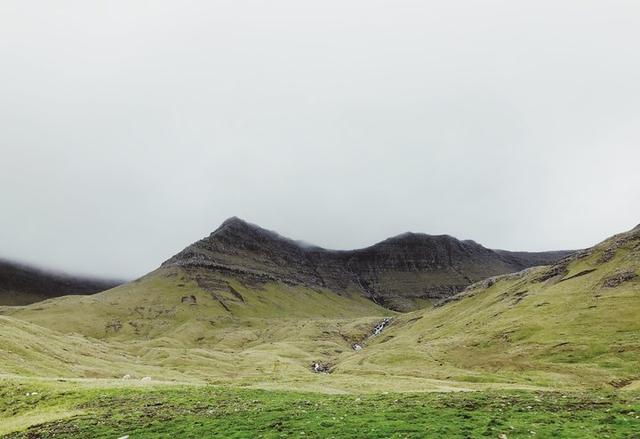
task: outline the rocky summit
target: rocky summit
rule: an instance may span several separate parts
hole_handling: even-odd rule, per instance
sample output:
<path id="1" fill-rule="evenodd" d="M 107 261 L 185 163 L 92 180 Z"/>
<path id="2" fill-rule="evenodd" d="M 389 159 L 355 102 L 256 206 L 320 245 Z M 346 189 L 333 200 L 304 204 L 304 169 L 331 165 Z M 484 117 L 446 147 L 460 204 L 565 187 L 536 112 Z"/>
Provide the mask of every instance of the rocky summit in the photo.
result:
<path id="1" fill-rule="evenodd" d="M 406 233 L 390 238 L 366 248 L 342 251 L 325 249 L 287 238 L 233 216 L 207 237 L 191 245 L 162 264 L 163 268 L 180 267 L 204 289 L 218 287 L 220 276 L 232 277 L 245 284 L 256 285 L 273 282 L 327 289 L 343 295 L 361 295 L 384 307 L 398 311 L 413 310 L 456 294 L 471 284 L 485 278 L 517 271 L 533 266 L 550 264 L 568 255 L 572 251 L 559 251 L 530 253 L 488 249 L 471 240 L 462 241 L 447 235 L 430 235 L 419 233 Z"/>

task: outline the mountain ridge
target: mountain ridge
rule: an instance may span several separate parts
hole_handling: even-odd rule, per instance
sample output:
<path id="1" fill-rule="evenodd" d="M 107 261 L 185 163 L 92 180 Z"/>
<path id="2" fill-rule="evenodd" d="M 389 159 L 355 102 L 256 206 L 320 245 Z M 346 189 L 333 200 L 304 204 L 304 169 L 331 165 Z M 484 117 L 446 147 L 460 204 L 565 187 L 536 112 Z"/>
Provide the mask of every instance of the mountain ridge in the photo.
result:
<path id="1" fill-rule="evenodd" d="M 434 300 L 439 300 L 459 292 L 472 283 L 487 277 L 517 271 L 535 265 L 546 265 L 568 255 L 573 251 L 535 252 L 513 252 L 489 249 L 471 240 L 459 240 L 449 235 L 430 235 L 422 233 L 407 232 L 391 237 L 367 247 L 351 250 L 331 250 L 291 239 L 236 217 L 230 217 L 208 236 L 190 245 L 163 263 L 162 268 L 178 266 L 188 271 L 198 271 L 199 278 L 206 277 L 205 269 L 234 274 L 252 283 L 278 281 L 292 285 L 298 284 L 321 288 L 328 288 L 342 294 L 360 294 L 381 305 L 393 310 L 406 311 L 419 308 Z"/>

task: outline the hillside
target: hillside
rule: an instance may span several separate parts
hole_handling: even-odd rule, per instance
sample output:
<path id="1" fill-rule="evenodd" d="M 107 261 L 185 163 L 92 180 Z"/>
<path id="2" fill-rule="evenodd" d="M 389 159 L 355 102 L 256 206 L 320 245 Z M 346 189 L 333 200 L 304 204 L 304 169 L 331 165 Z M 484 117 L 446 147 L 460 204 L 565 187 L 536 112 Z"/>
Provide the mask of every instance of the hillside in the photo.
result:
<path id="1" fill-rule="evenodd" d="M 61 332 L 75 332 L 97 338 L 107 338 L 128 340 L 135 339 L 147 340 L 162 337 L 171 337 L 189 346 L 213 346 L 219 341 L 216 337 L 208 337 L 210 332 L 227 327 L 249 329 L 268 319 L 290 319 L 295 321 L 314 319 L 353 319 L 365 316 L 384 316 L 391 312 L 362 297 L 355 295 L 340 295 L 326 289 L 292 285 L 274 281 L 258 285 L 248 285 L 241 283 L 234 278 L 222 276 L 208 278 L 207 290 L 179 267 L 163 267 L 140 279 L 105 292 L 87 296 L 69 296 L 34 304 L 30 306 L 5 308 L 3 312 Z"/>
<path id="2" fill-rule="evenodd" d="M 164 263 L 162 267 L 180 267 L 204 289 L 215 287 L 218 277 L 222 275 L 234 278 L 249 285 L 257 285 L 269 282 L 279 282 L 290 285 L 300 285 L 312 288 L 325 288 L 340 294 L 358 294 L 392 310 L 405 311 L 421 308 L 433 302 L 452 295 L 474 282 L 491 276 L 517 271 L 533 265 L 549 264 L 571 253 L 567 251 L 532 253 L 518 253 L 490 250 L 472 241 L 461 241 L 447 235 L 434 236 L 416 233 L 407 233 L 393 237 L 363 249 L 344 251 L 329 250 L 303 244 L 234 217 L 226 221 L 209 236 L 191 245 Z"/>
<path id="3" fill-rule="evenodd" d="M 631 387 L 640 385 L 640 354 L 640 226 L 628 232 L 617 235 L 593 247 L 566 258 L 551 266 L 535 268 L 479 282 L 433 309 L 408 314 L 397 318 L 381 338 L 368 347 L 366 357 L 346 359 L 339 367 L 340 373 L 355 374 L 377 370 L 382 373 L 478 382 L 518 382 L 560 387 L 604 386 Z"/>
<path id="4" fill-rule="evenodd" d="M 543 267 L 537 267 L 480 281 L 431 308 L 400 314 L 387 310 L 357 292 L 336 292 L 323 286 L 310 287 L 282 279 L 261 279 L 258 271 L 240 276 L 226 267 L 199 278 L 208 268 L 179 266 L 171 261 L 139 280 L 99 294 L 58 298 L 28 306 L 0 308 L 4 330 L 0 332 L 0 350 L 4 359 L 0 373 L 77 378 L 117 378 L 128 373 L 135 377 L 150 375 L 157 379 L 329 391 L 484 389 L 488 387 L 549 388 L 557 389 L 631 387 L 640 385 L 637 365 L 640 358 L 640 321 L 640 227 Z M 324 373 L 314 373 L 316 363 Z M 97 354 L 88 357 L 93 345 Z"/>
<path id="5" fill-rule="evenodd" d="M 0 305 L 24 305 L 55 297 L 66 295 L 85 295 L 107 290 L 118 285 L 121 281 L 98 279 L 80 276 L 75 276 L 43 270 L 22 264 L 4 260 L 0 260 Z"/>

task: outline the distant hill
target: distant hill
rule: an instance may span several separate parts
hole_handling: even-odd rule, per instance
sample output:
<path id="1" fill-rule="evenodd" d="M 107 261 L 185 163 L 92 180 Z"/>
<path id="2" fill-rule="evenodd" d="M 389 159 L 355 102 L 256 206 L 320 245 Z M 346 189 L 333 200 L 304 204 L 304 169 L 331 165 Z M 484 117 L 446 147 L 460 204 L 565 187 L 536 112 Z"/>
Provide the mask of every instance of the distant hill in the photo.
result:
<path id="1" fill-rule="evenodd" d="M 123 281 L 108 280 L 79 276 L 75 276 L 48 271 L 15 262 L 0 260 L 0 305 L 26 305 L 50 298 L 67 295 L 92 294 L 112 288 L 118 285 Z"/>
<path id="2" fill-rule="evenodd" d="M 181 267 L 205 289 L 218 284 L 217 279 L 220 275 L 231 276 L 251 285 L 273 281 L 310 287 L 326 288 L 339 293 L 361 295 L 389 309 L 403 311 L 421 308 L 433 301 L 451 296 L 477 281 L 491 276 L 513 272 L 535 265 L 548 265 L 567 255 L 572 251 L 562 251 L 531 253 L 488 249 L 473 241 L 462 241 L 447 235 L 434 236 L 420 233 L 407 233 L 390 238 L 366 248 L 346 251 L 329 250 L 300 243 L 234 217 L 226 221 L 208 237 L 193 244 L 164 263 L 162 267 Z"/>

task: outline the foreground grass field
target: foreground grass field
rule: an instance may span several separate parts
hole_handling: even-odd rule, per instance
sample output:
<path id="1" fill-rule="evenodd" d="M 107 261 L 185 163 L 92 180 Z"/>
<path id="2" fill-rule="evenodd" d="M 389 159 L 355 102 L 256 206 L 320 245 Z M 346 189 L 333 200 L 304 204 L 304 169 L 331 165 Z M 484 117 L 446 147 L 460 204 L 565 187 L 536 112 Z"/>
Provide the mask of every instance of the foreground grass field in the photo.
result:
<path id="1" fill-rule="evenodd" d="M 412 438 L 433 437 L 462 438 L 474 437 L 513 438 L 640 438 L 640 391 L 586 393 L 503 391 L 428 393 L 390 393 L 333 395 L 220 387 L 86 381 L 4 380 L 0 381 L 0 435 L 5 438 L 117 438 L 129 435 L 130 439 L 166 437 L 195 438 L 205 437 L 266 438 L 293 437 Z"/>

